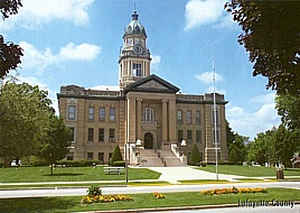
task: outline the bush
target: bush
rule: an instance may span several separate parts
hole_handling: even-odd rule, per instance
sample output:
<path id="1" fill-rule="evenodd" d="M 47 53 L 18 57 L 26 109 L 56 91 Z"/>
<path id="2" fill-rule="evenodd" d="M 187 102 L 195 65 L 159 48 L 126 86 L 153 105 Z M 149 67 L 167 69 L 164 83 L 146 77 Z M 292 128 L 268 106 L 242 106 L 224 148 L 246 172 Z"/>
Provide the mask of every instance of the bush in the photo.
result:
<path id="1" fill-rule="evenodd" d="M 198 164 L 198 167 L 202 159 L 201 153 L 199 152 L 198 147 L 195 143 L 192 148 L 192 150 L 189 162 L 190 165 L 193 165 L 197 166 Z"/>
<path id="2" fill-rule="evenodd" d="M 112 166 L 119 167 L 125 167 L 125 161 L 114 161 L 112 164 Z"/>
<path id="3" fill-rule="evenodd" d="M 123 161 L 119 145 L 118 145 L 114 148 L 114 152 L 113 150 L 111 161 L 112 159 L 112 164 L 113 166 L 113 162 L 118 161 Z"/>
<path id="4" fill-rule="evenodd" d="M 42 166 L 48 166 L 49 164 L 46 160 L 42 159 L 39 158 L 35 156 L 31 156 L 29 159 L 29 162 L 28 163 L 33 166 L 35 167 Z"/>
<path id="5" fill-rule="evenodd" d="M 100 189 L 101 188 L 95 185 L 91 185 L 88 189 L 87 192 L 89 197 L 90 196 L 98 196 L 102 195 L 102 190 Z"/>
<path id="6" fill-rule="evenodd" d="M 75 161 L 69 160 L 61 160 L 56 163 L 56 164 L 63 165 L 65 165 L 67 167 L 86 167 L 95 165 L 100 164 L 100 161 L 98 160 L 79 160 Z"/>

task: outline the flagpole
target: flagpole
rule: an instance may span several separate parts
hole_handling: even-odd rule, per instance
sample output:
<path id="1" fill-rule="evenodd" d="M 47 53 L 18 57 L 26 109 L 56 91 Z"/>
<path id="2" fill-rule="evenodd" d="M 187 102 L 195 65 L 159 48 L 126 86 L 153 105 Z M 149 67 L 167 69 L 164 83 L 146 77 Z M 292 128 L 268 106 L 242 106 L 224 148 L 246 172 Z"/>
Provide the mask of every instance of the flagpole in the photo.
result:
<path id="1" fill-rule="evenodd" d="M 216 178 L 217 182 L 219 180 L 218 169 L 218 147 L 217 143 L 218 145 L 217 136 L 217 130 L 216 115 L 217 117 L 216 112 L 217 112 L 216 107 L 216 93 L 215 80 L 216 82 L 215 76 L 216 72 L 215 74 L 215 63 L 213 60 L 213 103 L 214 107 L 213 105 L 214 111 L 214 135 L 215 149 L 216 161 L 215 159 L 216 167 Z"/>

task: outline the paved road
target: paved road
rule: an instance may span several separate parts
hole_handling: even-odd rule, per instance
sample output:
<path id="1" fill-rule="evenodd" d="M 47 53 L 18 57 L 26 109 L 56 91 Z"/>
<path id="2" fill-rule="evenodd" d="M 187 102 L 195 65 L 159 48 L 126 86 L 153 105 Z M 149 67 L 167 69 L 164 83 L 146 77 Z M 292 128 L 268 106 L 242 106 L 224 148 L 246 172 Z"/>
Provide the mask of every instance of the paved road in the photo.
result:
<path id="1" fill-rule="evenodd" d="M 239 212 L 246 213 L 300 213 L 300 206 L 297 206 L 292 208 L 290 207 L 269 207 L 249 208 L 229 208 L 215 209 L 197 210 L 177 211 L 166 211 L 166 213 L 168 212 L 177 213 L 241 213 Z M 144 212 L 147 213 L 155 213 L 153 212 Z"/>
<path id="2" fill-rule="evenodd" d="M 247 183 L 225 184 L 218 184 L 196 185 L 182 185 L 160 186 L 151 186 L 129 187 L 103 187 L 103 194 L 126 194 L 143 193 L 162 192 L 166 193 L 169 192 L 183 192 L 183 191 L 187 192 L 198 191 L 206 189 L 221 188 L 228 188 L 233 186 L 240 187 L 248 187 L 281 188 L 289 188 L 300 189 L 300 182 L 276 182 L 272 183 Z M 77 196 L 86 195 L 87 188 L 78 188 L 74 189 L 63 189 L 25 190 L 10 190 L 0 191 L 0 198 L 28 197 L 37 197 L 60 196 Z"/>

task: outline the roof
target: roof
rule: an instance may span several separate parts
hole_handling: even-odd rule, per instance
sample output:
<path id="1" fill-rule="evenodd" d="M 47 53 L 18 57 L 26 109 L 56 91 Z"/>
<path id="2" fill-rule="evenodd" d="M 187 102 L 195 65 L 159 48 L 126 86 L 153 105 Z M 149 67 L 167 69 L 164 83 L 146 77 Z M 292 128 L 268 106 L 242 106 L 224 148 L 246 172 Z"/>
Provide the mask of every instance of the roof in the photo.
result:
<path id="1" fill-rule="evenodd" d="M 150 75 L 150 76 L 140 79 L 133 83 L 128 85 L 124 90 L 125 94 L 126 93 L 130 91 L 145 92 L 149 92 L 168 93 L 177 93 L 180 89 L 172 84 L 163 79 L 158 76 L 154 74 Z"/>

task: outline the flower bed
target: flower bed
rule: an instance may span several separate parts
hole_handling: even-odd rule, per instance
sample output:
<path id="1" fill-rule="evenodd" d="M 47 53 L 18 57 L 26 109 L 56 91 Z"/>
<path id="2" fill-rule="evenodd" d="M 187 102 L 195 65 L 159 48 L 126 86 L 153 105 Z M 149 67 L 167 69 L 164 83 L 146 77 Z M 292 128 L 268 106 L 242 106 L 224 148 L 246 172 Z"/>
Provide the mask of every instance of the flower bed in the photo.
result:
<path id="1" fill-rule="evenodd" d="M 266 189 L 262 188 L 239 188 L 234 187 L 230 188 L 215 189 L 209 190 L 202 190 L 201 193 L 205 195 L 218 195 L 223 194 L 240 193 L 265 193 L 266 191 Z"/>
<path id="2" fill-rule="evenodd" d="M 100 203 L 104 203 L 120 201 L 129 201 L 133 200 L 130 196 L 126 195 L 116 194 L 118 195 L 101 195 L 91 196 L 89 195 L 82 197 L 81 202 L 81 204 L 85 204 Z"/>
<path id="3" fill-rule="evenodd" d="M 153 196 L 157 199 L 165 199 L 165 195 L 161 193 L 155 192 L 154 191 Z"/>

